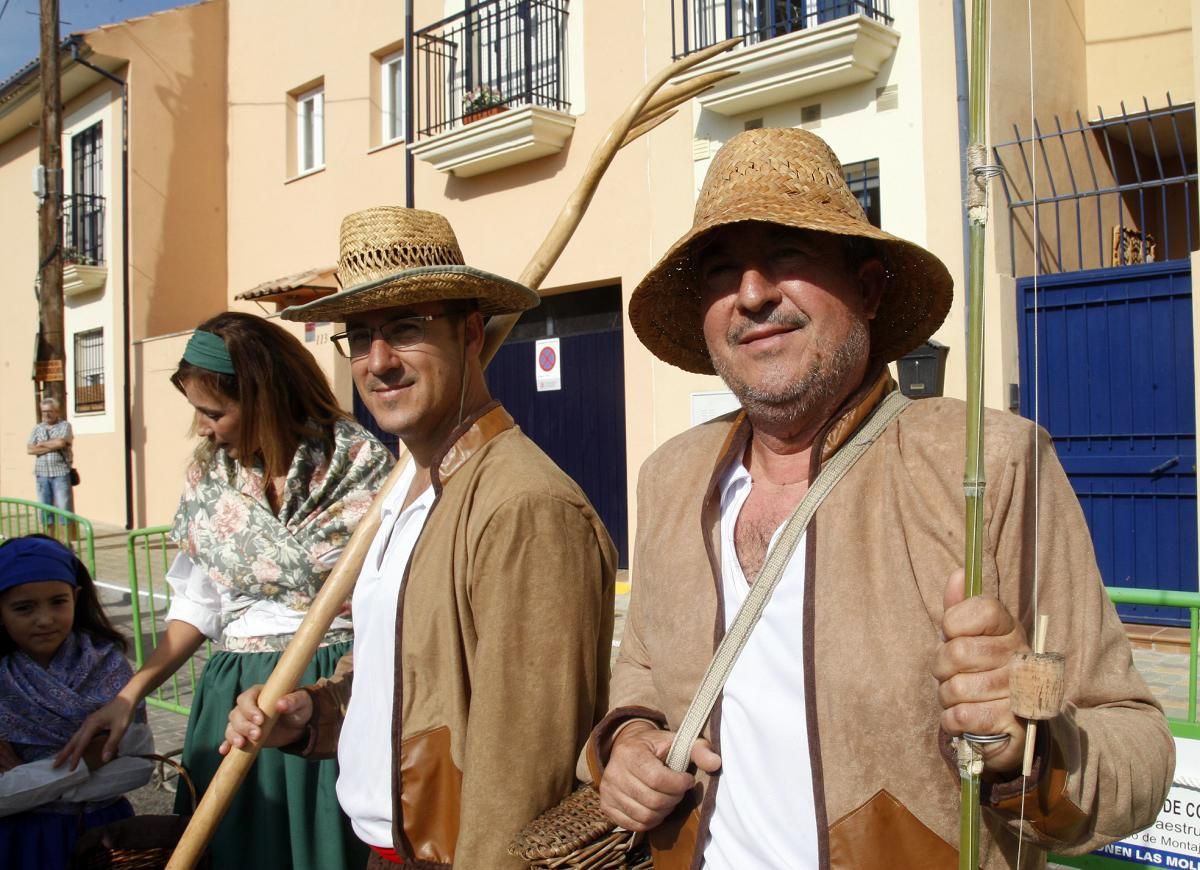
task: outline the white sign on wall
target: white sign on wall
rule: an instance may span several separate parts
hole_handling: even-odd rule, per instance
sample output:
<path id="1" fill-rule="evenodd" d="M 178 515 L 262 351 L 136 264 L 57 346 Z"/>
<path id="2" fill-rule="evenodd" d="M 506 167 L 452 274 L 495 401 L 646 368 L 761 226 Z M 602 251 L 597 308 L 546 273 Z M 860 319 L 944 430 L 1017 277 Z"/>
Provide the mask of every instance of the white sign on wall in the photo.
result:
<path id="1" fill-rule="evenodd" d="M 560 340 L 556 338 L 540 339 L 535 342 L 535 370 L 537 391 L 561 390 L 561 361 Z"/>
<path id="2" fill-rule="evenodd" d="M 695 392 L 691 393 L 691 425 L 694 426 L 739 408 L 740 404 L 734 395 L 728 390 L 718 390 L 719 391 Z"/>
<path id="3" fill-rule="evenodd" d="M 1131 866 L 1182 868 L 1186 870 L 1200 870 L 1200 741 L 1175 736 L 1177 757 L 1174 781 L 1164 805 L 1153 825 L 1145 830 L 1095 851 L 1095 855 L 1126 862 L 1130 862 Z"/>

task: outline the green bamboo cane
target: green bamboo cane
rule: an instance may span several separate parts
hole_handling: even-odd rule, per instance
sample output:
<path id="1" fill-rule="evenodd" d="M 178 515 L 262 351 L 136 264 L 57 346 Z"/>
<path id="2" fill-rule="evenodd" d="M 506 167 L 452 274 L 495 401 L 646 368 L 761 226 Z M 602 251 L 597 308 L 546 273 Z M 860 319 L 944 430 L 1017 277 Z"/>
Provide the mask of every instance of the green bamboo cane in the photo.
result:
<path id="1" fill-rule="evenodd" d="M 976 0 L 972 5 L 972 37 L 970 51 L 968 114 L 969 131 L 968 162 L 968 198 L 969 265 L 967 294 L 968 334 L 967 435 L 964 486 L 966 505 L 965 591 L 968 597 L 982 594 L 982 567 L 985 475 L 983 464 L 983 397 L 984 255 L 987 218 L 986 173 L 982 171 L 986 156 L 986 118 L 988 35 L 987 0 Z M 979 867 L 980 789 L 982 754 L 978 746 L 967 738 L 959 741 L 959 766 L 961 791 L 960 870 L 975 870 Z"/>

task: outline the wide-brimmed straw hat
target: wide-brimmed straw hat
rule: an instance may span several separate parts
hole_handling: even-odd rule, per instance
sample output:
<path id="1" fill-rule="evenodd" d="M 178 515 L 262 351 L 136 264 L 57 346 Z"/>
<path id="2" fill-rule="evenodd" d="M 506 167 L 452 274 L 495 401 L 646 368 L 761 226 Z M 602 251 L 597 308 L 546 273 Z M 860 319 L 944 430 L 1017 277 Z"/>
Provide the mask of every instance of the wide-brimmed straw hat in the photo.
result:
<path id="1" fill-rule="evenodd" d="M 351 214 L 342 220 L 337 276 L 345 290 L 312 302 L 283 310 L 281 318 L 294 321 L 345 320 L 347 316 L 367 311 L 443 300 L 476 299 L 483 315 L 515 313 L 535 307 L 540 302 L 536 291 L 510 279 L 465 265 L 456 236 L 446 218 L 433 212 L 399 207 L 377 207 Z"/>
<path id="2" fill-rule="evenodd" d="M 666 254 L 635 289 L 629 304 L 629 319 L 640 341 L 660 359 L 687 371 L 710 374 L 715 372 L 703 337 L 700 289 L 694 267 L 695 255 L 707 234 L 717 228 L 740 222 L 756 221 L 874 240 L 888 275 L 881 303 L 871 326 L 871 359 L 885 362 L 899 358 L 925 341 L 944 320 L 952 301 L 953 281 L 944 264 L 928 250 L 872 226 L 845 180 L 840 162 L 823 139 L 804 130 L 761 128 L 738 133 L 714 156 L 696 205 L 693 226 Z"/>

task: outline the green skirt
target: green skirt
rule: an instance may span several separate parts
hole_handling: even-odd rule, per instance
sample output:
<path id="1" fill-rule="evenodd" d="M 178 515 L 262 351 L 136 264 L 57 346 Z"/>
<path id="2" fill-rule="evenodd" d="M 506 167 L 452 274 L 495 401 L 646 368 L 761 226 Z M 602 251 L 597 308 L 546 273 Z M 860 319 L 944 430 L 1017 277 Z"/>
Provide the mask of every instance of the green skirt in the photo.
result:
<path id="1" fill-rule="evenodd" d="M 362 870 L 368 857 L 368 849 L 356 836 L 339 806 L 335 790 L 338 771 L 336 760 L 310 761 L 272 749 L 263 749 L 234 797 L 210 844 L 213 868 L 253 868 L 257 870 Z M 183 751 L 183 764 L 192 776 L 201 797 L 222 759 L 217 751 L 237 696 L 252 685 L 265 683 L 280 656 L 280 652 L 233 653 L 224 651 L 215 653 L 205 667 L 195 693 Z M 332 674 L 338 660 L 352 650 L 349 641 L 320 648 L 301 679 L 303 685 Z M 177 795 L 176 812 L 188 812 L 186 788 L 181 786 Z"/>

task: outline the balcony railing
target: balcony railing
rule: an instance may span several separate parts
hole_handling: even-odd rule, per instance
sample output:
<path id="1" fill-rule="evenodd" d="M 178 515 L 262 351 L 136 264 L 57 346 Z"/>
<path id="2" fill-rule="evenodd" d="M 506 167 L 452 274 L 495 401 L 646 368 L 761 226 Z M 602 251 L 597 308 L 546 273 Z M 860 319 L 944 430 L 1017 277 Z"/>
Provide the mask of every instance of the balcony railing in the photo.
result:
<path id="1" fill-rule="evenodd" d="M 416 31 L 415 102 L 417 137 L 427 138 L 513 106 L 537 105 L 561 111 L 569 110 L 567 71 L 567 30 L 568 0 L 492 0 L 468 5 L 467 10 Z"/>
<path id="2" fill-rule="evenodd" d="M 672 0 L 672 40 L 674 58 L 680 58 L 732 37 L 742 36 L 744 45 L 750 45 L 850 16 L 862 15 L 890 26 L 893 20 L 889 13 L 889 0 Z"/>
<path id="3" fill-rule="evenodd" d="M 105 263 L 104 238 L 104 222 L 105 200 L 103 196 L 86 194 L 71 194 L 63 197 L 63 232 L 64 262 L 72 262 L 84 265 L 99 265 Z"/>

